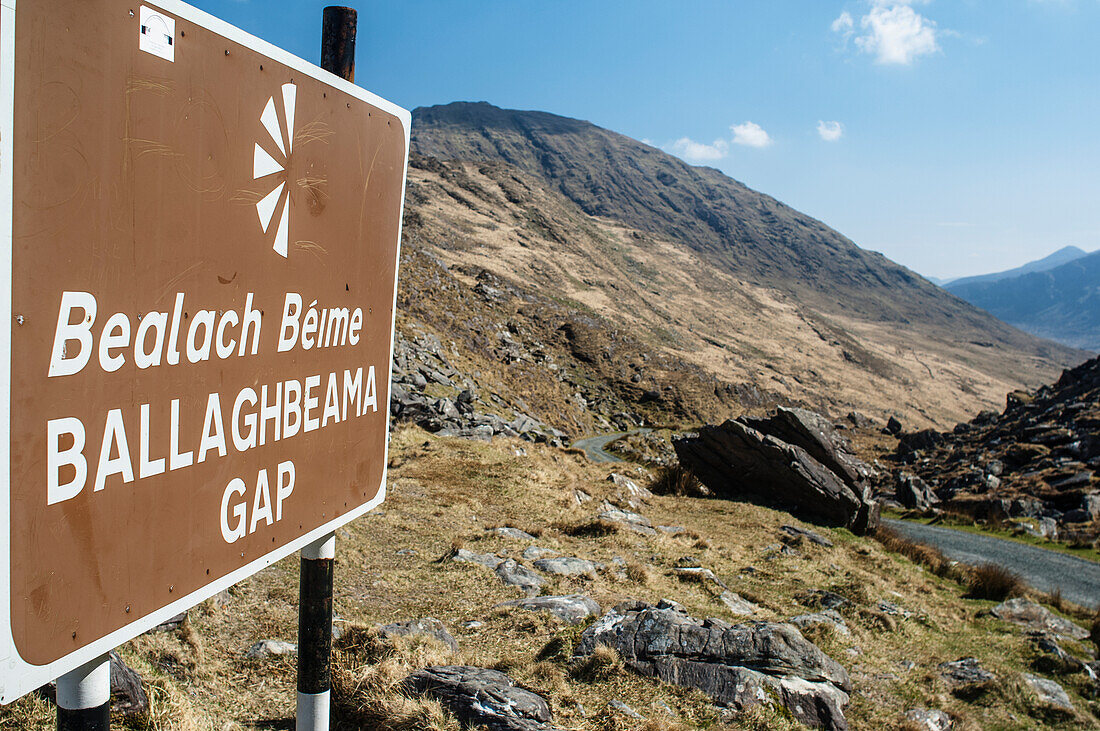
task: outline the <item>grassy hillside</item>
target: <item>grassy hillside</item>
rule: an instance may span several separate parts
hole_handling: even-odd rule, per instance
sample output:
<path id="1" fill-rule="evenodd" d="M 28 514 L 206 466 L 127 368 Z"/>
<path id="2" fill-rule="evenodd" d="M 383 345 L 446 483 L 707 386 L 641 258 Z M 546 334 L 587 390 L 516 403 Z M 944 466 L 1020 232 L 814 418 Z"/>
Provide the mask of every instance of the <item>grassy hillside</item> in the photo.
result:
<path id="1" fill-rule="evenodd" d="M 588 576 L 552 578 L 544 594 L 588 594 L 606 610 L 624 599 L 678 600 L 695 616 L 747 621 L 726 609 L 714 585 L 678 578 L 675 568 L 692 563 L 709 568 L 734 591 L 761 607 L 752 620 L 783 620 L 813 611 L 805 595 L 817 589 L 833 591 L 850 601 L 841 611 L 850 636 L 819 625 L 804 633 L 850 672 L 856 687 L 847 714 L 852 728 L 906 728 L 905 713 L 915 707 L 939 708 L 953 715 L 958 729 L 1096 728 L 1098 707 L 1086 698 L 1084 675 L 1035 670 L 1044 660 L 1021 630 L 982 613 L 994 603 L 964 598 L 965 588 L 883 548 L 873 540 L 798 523 L 784 513 L 737 502 L 656 496 L 636 505 L 655 525 L 680 526 L 682 533 L 649 536 L 592 524 L 601 500 L 623 500 L 620 490 L 606 479 L 613 468 L 645 484 L 644 469 L 629 465 L 591 465 L 578 455 L 501 438 L 490 444 L 435 438 L 419 429 L 400 429 L 393 438 L 389 496 L 382 508 L 338 532 L 335 607 L 345 634 L 336 672 L 338 728 L 359 728 L 363 719 L 384 711 L 395 729 L 457 729 L 431 704 L 401 700 L 391 687 L 412 669 L 428 663 L 470 663 L 505 670 L 525 686 L 549 697 L 559 727 L 580 730 L 683 728 L 796 729 L 781 713 L 758 711 L 726 722 L 702 694 L 635 676 L 613 658 L 578 666 L 567 660 L 580 631 L 544 614 L 496 606 L 521 595 L 484 567 L 444 560 L 454 547 L 516 557 L 530 544 L 602 563 L 606 568 Z M 298 561 L 291 557 L 233 588 L 226 596 L 196 608 L 179 631 L 143 636 L 121 648 L 122 656 L 144 676 L 153 702 L 152 721 L 121 723 L 126 728 L 242 730 L 248 728 L 290 728 L 295 708 L 294 658 L 247 659 L 243 654 L 255 641 L 270 638 L 294 641 Z M 426 616 L 440 618 L 461 644 L 457 656 L 427 639 L 381 643 L 368 629 L 379 624 Z M 953 695 L 939 676 L 938 663 L 974 656 L 999 679 L 975 697 Z M 1021 683 L 1024 670 L 1056 679 L 1071 695 L 1077 711 L 1063 715 L 1043 707 Z M 0 712 L 0 728 L 52 729 L 51 711 L 44 701 L 28 698 Z M 832 539 L 831 549 L 787 536 L 778 528 L 787 524 L 809 527 Z M 515 526 L 536 535 L 535 541 L 512 541 L 490 531 L 501 526 Z M 632 721 L 608 707 L 615 698 L 653 721 Z M 578 505 L 577 489 L 593 498 Z"/>
<path id="2" fill-rule="evenodd" d="M 865 251 L 826 226 L 711 169 L 691 167 L 659 150 L 584 122 L 542 113 L 505 111 L 484 104 L 459 104 L 417 110 L 414 125 L 415 170 L 410 173 L 409 216 L 422 244 L 436 251 L 455 273 L 476 265 L 536 293 L 551 294 L 599 315 L 657 350 L 697 365 L 726 383 L 749 383 L 783 397 L 834 410 L 858 408 L 882 417 L 891 412 L 918 424 L 947 425 L 998 402 L 1009 389 L 1048 381 L 1064 366 L 1084 359 L 1084 354 L 1016 331 L 875 253 Z"/>

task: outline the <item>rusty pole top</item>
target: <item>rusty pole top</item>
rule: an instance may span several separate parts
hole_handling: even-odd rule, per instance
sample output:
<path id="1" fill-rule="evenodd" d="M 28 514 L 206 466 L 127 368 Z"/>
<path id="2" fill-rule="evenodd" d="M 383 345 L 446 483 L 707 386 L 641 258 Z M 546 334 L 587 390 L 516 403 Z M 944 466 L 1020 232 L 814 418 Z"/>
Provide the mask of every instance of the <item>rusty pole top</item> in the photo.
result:
<path id="1" fill-rule="evenodd" d="M 353 8 L 341 6 L 329 6 L 324 8 L 323 15 L 321 58 L 321 67 L 349 81 L 354 82 L 355 46 L 357 27 L 357 11 Z"/>

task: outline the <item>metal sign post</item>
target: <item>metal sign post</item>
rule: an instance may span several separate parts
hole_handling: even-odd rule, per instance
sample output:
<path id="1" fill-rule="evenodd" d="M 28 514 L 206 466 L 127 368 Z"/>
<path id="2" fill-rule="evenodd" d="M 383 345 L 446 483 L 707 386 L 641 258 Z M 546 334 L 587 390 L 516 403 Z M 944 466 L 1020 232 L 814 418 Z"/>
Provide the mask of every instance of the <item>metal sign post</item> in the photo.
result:
<path id="1" fill-rule="evenodd" d="M 411 116 L 405 109 L 177 0 L 0 0 L 0 285 L 10 292 L 0 302 L 0 531 L 0 703 L 8 703 L 59 677 L 60 717 L 90 716 L 104 701 L 104 655 L 116 647 L 287 556 L 330 539 L 334 531 L 384 501 L 389 395 L 400 234 Z M 306 624 L 330 626 L 331 588 L 315 592 L 316 578 L 307 580 L 307 601 L 324 609 Z"/>
<path id="2" fill-rule="evenodd" d="M 301 550 L 296 725 L 297 731 L 328 731 L 330 723 L 331 679 L 331 660 L 335 534 L 330 534 Z M 349 7 L 329 6 L 323 12 L 321 55 L 321 67 L 350 82 L 354 82 L 354 59 L 357 28 L 357 12 Z"/>

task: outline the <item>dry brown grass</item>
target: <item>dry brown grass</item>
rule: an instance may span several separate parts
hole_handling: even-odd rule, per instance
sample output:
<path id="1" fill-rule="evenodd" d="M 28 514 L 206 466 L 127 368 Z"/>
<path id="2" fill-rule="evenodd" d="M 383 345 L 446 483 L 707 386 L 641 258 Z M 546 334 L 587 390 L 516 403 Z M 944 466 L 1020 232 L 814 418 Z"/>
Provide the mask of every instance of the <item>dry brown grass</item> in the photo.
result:
<path id="1" fill-rule="evenodd" d="M 412 697 L 402 691 L 401 682 L 413 671 L 426 666 L 453 664 L 455 659 L 450 649 L 437 640 L 423 635 L 385 639 L 373 628 L 352 626 L 334 646 L 332 673 L 333 714 L 337 728 L 368 728 L 386 731 L 458 731 L 461 727 L 454 719 L 450 718 L 436 702 L 419 697 Z"/>
<path id="2" fill-rule="evenodd" d="M 702 484 L 689 468 L 678 463 L 674 465 L 659 468 L 650 484 L 649 489 L 656 494 L 683 497 L 705 497 L 707 493 Z"/>
<path id="3" fill-rule="evenodd" d="M 971 598 L 999 601 L 1022 594 L 1026 587 L 1021 577 L 1005 567 L 994 563 L 986 563 L 972 568 L 967 584 L 969 589 L 968 594 Z"/>
<path id="4" fill-rule="evenodd" d="M 624 665 L 620 654 L 613 648 L 603 645 L 598 645 L 590 655 L 573 667 L 573 676 L 590 682 L 597 680 L 605 679 L 619 675 L 624 671 Z"/>
<path id="5" fill-rule="evenodd" d="M 625 571 L 628 580 L 637 584 L 644 586 L 650 585 L 653 580 L 653 572 L 649 567 L 642 563 L 635 561 L 627 564 Z"/>
<path id="6" fill-rule="evenodd" d="M 953 570 L 956 565 L 937 549 L 933 547 L 913 541 L 883 525 L 879 525 L 871 536 L 888 550 L 902 555 L 917 563 L 926 567 L 935 574 L 942 577 L 960 576 Z"/>
<path id="7" fill-rule="evenodd" d="M 483 566 L 435 560 L 457 543 L 479 552 L 515 556 L 530 543 L 513 541 L 486 531 L 487 526 L 543 527 L 536 545 L 612 566 L 615 556 L 626 562 L 628 580 L 612 570 L 582 581 L 550 576 L 546 593 L 583 592 L 607 609 L 627 599 L 679 601 L 691 615 L 741 623 L 705 586 L 681 581 L 672 571 L 687 554 L 715 572 L 737 593 L 763 607 L 751 620 L 783 621 L 812 609 L 797 598 L 816 588 L 838 592 L 852 602 L 841 610 L 852 636 L 807 629 L 820 648 L 847 668 L 856 687 L 847 715 L 852 728 L 897 728 L 906 707 L 939 707 L 954 716 L 960 729 L 1023 728 L 1035 717 L 1027 697 L 999 690 L 990 702 L 972 705 L 943 692 L 935 681 L 937 664 L 971 654 L 1002 678 L 1014 677 L 1034 659 L 1034 651 L 1019 631 L 979 613 L 987 604 L 964 598 L 965 588 L 880 545 L 838 529 L 821 528 L 836 545 L 827 552 L 800 548 L 795 555 L 775 554 L 781 525 L 792 523 L 791 516 L 754 505 L 709 499 L 656 496 L 640 511 L 656 524 L 685 526 L 684 535 L 643 536 L 627 530 L 573 535 L 569 527 L 586 524 L 616 489 L 606 481 L 606 466 L 585 464 L 550 448 L 497 439 L 491 445 L 436 438 L 417 429 L 397 429 L 390 448 L 396 461 L 385 506 L 338 532 L 335 607 L 346 630 L 335 651 L 334 683 L 341 727 L 421 731 L 456 728 L 436 704 L 405 698 L 398 685 L 411 671 L 428 664 L 458 663 L 503 669 L 521 685 L 548 698 L 557 727 L 578 731 L 646 728 L 606 708 L 615 697 L 649 718 L 649 728 L 724 729 L 717 710 L 703 694 L 640 676 L 601 652 L 581 674 L 574 674 L 572 654 L 585 625 L 569 626 L 547 614 L 497 606 L 520 595 Z M 147 728 L 159 731 L 235 731 L 293 723 L 296 669 L 293 659 L 258 661 L 243 658 L 244 651 L 259 638 L 295 639 L 298 562 L 294 556 L 235 586 L 224 606 L 209 603 L 193 610 L 185 630 L 141 637 L 122 648 L 123 656 L 146 680 L 155 709 Z M 427 615 L 441 619 L 461 645 L 458 656 L 421 637 L 382 643 L 374 626 Z M 28 698 L 0 710 L 0 728 L 51 728 L 53 714 Z M 759 707 L 728 721 L 732 729 L 797 729 L 781 710 Z M 893 602 L 916 616 L 884 620 L 878 601 Z M 1064 682 L 1078 707 L 1085 709 L 1084 686 Z M 579 507 L 572 498 L 574 488 L 585 489 L 595 500 Z M 1043 719 L 1050 727 L 1076 731 L 1084 725 Z M 917 664 L 912 671 L 898 669 L 903 659 Z"/>

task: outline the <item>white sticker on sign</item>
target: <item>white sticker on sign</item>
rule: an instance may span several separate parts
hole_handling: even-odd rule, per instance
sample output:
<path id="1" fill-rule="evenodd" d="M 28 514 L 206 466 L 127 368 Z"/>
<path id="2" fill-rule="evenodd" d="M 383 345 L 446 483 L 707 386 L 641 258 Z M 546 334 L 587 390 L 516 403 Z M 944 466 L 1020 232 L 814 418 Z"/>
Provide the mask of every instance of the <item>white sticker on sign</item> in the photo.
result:
<path id="1" fill-rule="evenodd" d="M 175 20 L 145 6 L 140 7 L 140 26 L 139 49 L 174 63 L 174 53 L 175 43 L 174 38 Z"/>

